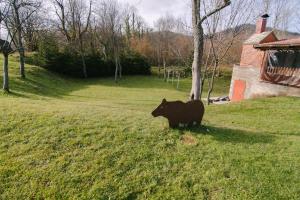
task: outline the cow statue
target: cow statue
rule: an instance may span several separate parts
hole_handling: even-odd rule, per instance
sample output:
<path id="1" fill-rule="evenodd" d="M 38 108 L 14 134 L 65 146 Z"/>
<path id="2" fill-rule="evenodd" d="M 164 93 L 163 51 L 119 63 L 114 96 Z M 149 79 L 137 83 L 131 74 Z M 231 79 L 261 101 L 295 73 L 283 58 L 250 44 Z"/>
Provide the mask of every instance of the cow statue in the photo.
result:
<path id="1" fill-rule="evenodd" d="M 195 124 L 199 125 L 201 124 L 205 109 L 204 108 L 203 102 L 199 100 L 195 100 L 185 103 L 181 101 L 169 102 L 165 99 L 164 98 L 162 102 L 152 113 L 153 116 L 156 117 L 162 116 L 168 119 L 170 128 L 175 128 L 179 126 L 181 124 L 191 126 Z"/>

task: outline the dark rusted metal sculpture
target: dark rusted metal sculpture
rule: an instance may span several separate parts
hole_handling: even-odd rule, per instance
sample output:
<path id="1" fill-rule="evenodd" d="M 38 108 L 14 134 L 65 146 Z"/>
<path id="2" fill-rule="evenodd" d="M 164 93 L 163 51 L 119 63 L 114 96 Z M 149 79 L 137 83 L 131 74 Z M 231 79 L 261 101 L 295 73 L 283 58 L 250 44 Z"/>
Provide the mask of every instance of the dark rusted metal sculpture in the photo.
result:
<path id="1" fill-rule="evenodd" d="M 169 102 L 165 99 L 164 98 L 162 102 L 152 113 L 153 116 L 156 117 L 162 116 L 168 119 L 170 128 L 175 128 L 179 126 L 181 124 L 190 126 L 195 125 L 193 124 L 200 125 L 201 124 L 205 109 L 204 108 L 203 102 L 199 100 L 190 101 L 186 103 L 185 103 L 181 101 Z"/>

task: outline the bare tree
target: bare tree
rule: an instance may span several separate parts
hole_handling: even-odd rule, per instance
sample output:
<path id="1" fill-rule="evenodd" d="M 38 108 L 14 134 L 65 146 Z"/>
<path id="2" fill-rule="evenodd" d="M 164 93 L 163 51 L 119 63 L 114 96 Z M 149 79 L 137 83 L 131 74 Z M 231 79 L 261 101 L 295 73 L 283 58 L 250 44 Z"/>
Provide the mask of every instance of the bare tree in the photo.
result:
<path id="1" fill-rule="evenodd" d="M 174 30 L 176 24 L 175 23 L 175 19 L 174 17 L 170 15 L 165 15 L 167 16 L 162 17 L 157 20 L 156 25 L 158 33 L 157 44 L 157 48 L 158 60 L 162 61 L 164 72 L 164 79 L 166 82 L 167 78 L 167 67 L 169 63 L 168 62 L 170 58 L 172 53 L 171 51 L 171 47 L 172 33 Z"/>
<path id="2" fill-rule="evenodd" d="M 84 78 L 88 77 L 86 64 L 85 60 L 84 41 L 84 36 L 87 32 L 90 25 L 90 22 L 92 10 L 92 0 L 89 1 L 87 6 L 85 0 L 54 0 L 55 12 L 59 20 L 59 24 L 58 27 L 61 32 L 66 38 L 69 44 L 73 49 L 78 51 L 81 57 L 82 63 L 82 69 Z"/>
<path id="3" fill-rule="evenodd" d="M 203 73 L 202 86 L 206 78 L 208 78 L 208 92 L 207 101 L 209 105 L 211 95 L 213 91 L 215 78 L 219 76 L 220 70 L 219 64 L 225 59 L 230 49 L 234 44 L 235 42 L 239 40 L 239 35 L 244 32 L 246 26 L 240 25 L 241 24 L 246 24 L 252 21 L 252 16 L 254 5 L 253 1 L 250 2 L 242 0 L 236 0 L 230 5 L 226 11 L 221 11 L 215 14 L 209 19 L 205 21 L 205 27 L 207 31 L 208 41 L 208 46 L 210 47 L 212 56 L 213 64 L 211 71 L 211 75 L 210 80 L 207 74 L 208 64 L 207 62 L 205 66 L 205 70 Z M 204 8 L 203 11 L 206 14 L 208 9 L 205 3 L 203 3 Z M 217 0 L 211 2 L 217 4 Z"/>
<path id="4" fill-rule="evenodd" d="M 295 22 L 294 19 L 296 18 L 297 12 L 299 8 L 298 3 L 297 1 L 285 0 L 263 0 L 264 6 L 262 9 L 257 11 L 260 12 L 255 14 L 260 15 L 263 13 L 269 13 L 271 17 L 271 21 L 270 25 L 273 29 L 274 30 L 280 30 L 279 34 L 283 34 L 282 37 L 285 37 L 289 27 Z M 258 5 L 262 2 L 258 1 L 255 3 Z"/>
<path id="5" fill-rule="evenodd" d="M 68 26 L 67 24 L 69 20 L 68 19 L 68 11 L 66 7 L 66 1 L 64 0 L 54 0 L 53 2 L 54 4 L 56 16 L 58 17 L 59 21 L 58 28 L 61 32 L 66 38 L 68 42 L 72 42 L 70 41 L 75 40 L 75 38 L 71 38 L 71 36 L 67 27 Z"/>
<path id="6" fill-rule="evenodd" d="M 81 56 L 83 69 L 83 74 L 86 79 L 88 77 L 87 72 L 87 67 L 86 67 L 84 51 L 83 40 L 84 35 L 88 30 L 88 28 L 90 24 L 91 11 L 92 7 L 92 2 L 91 0 L 89 1 L 89 5 L 87 13 L 85 13 L 83 2 L 82 0 L 76 1 L 74 0 L 70 3 L 72 3 L 71 9 L 72 15 L 72 25 L 73 23 L 76 30 L 77 28 L 77 37 L 79 44 L 79 51 Z M 84 25 L 83 19 L 85 14 L 86 14 L 86 20 Z"/>
<path id="7" fill-rule="evenodd" d="M 201 0 L 192 0 L 192 22 L 193 26 L 194 46 L 194 58 L 192 68 L 192 88 L 190 94 L 190 99 L 193 100 L 199 100 L 201 95 L 200 96 L 201 86 L 201 69 L 203 58 L 204 39 L 203 22 L 216 13 L 220 11 L 231 4 L 231 0 L 224 0 L 219 2 L 213 9 L 203 16 L 201 16 Z"/>
<path id="8" fill-rule="evenodd" d="M 111 0 L 109 1 L 101 1 L 98 7 L 97 15 L 98 19 L 98 38 L 103 47 L 103 53 L 107 59 L 108 58 L 108 54 L 112 55 L 113 59 L 115 63 L 115 80 L 117 83 L 118 77 L 122 77 L 122 69 L 120 61 L 120 57 L 122 50 L 123 40 L 122 36 L 123 14 L 121 5 L 117 1 Z"/>
<path id="9" fill-rule="evenodd" d="M 11 32 L 16 32 L 16 34 L 15 38 L 13 38 L 14 42 L 17 47 L 19 53 L 20 59 L 20 74 L 22 78 L 25 78 L 25 51 L 23 43 L 23 37 L 22 33 L 23 25 L 24 21 L 31 17 L 32 14 L 40 7 L 40 3 L 39 1 L 27 0 L 7 0 L 11 7 L 11 10 L 8 23 L 6 23 L 7 27 L 10 31 Z"/>
<path id="10" fill-rule="evenodd" d="M 40 13 L 36 12 L 29 17 L 30 18 L 22 17 L 25 19 L 23 23 L 22 29 L 22 33 L 26 48 L 29 51 L 36 51 L 38 47 L 38 42 L 39 38 L 38 38 L 40 30 L 42 30 L 44 25 L 44 20 Z M 29 16 L 30 12 L 30 11 L 27 10 L 23 12 L 25 16 Z"/>
<path id="11" fill-rule="evenodd" d="M 11 42 L 12 44 L 13 37 L 10 38 L 10 42 L 8 41 L 7 41 L 10 36 L 10 35 L 15 36 L 12 34 L 7 34 L 7 40 L 4 40 L 0 39 L 0 52 L 2 52 L 3 56 L 3 89 L 5 92 L 9 92 L 9 82 L 8 63 L 8 57 L 10 53 L 13 53 L 13 51 L 11 47 Z M 5 2 L 1 0 L 0 3 L 0 25 L 1 25 L 3 21 L 6 24 L 9 17 L 11 6 L 10 4 L 6 4 Z"/>
<path id="12" fill-rule="evenodd" d="M 8 64 L 8 58 L 9 54 L 13 53 L 13 51 L 11 47 L 11 42 L 10 42 L 6 40 L 1 40 L 0 38 L 0 52 L 2 52 L 3 56 L 3 88 L 4 91 L 9 92 L 9 81 Z"/>

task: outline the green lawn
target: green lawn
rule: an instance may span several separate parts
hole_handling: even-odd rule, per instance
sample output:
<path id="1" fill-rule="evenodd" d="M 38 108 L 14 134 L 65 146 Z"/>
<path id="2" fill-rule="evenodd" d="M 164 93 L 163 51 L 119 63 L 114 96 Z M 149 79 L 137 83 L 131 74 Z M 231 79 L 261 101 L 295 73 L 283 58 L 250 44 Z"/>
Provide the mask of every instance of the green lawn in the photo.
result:
<path id="1" fill-rule="evenodd" d="M 203 127 L 188 129 L 170 130 L 166 120 L 162 118 L 153 118 L 150 114 L 165 96 L 168 100 L 187 99 L 190 83 L 189 79 L 183 79 L 180 90 L 156 77 L 126 77 L 116 85 L 111 78 L 87 80 L 78 80 L 62 78 L 37 67 L 27 67 L 27 80 L 18 79 L 17 62 L 11 62 L 10 70 L 12 94 L 0 94 L 0 199 L 213 199 L 300 199 L 300 98 L 279 98 L 261 99 L 226 105 L 214 105 L 206 108 Z M 226 74 L 217 82 L 215 96 L 227 94 L 230 77 Z"/>

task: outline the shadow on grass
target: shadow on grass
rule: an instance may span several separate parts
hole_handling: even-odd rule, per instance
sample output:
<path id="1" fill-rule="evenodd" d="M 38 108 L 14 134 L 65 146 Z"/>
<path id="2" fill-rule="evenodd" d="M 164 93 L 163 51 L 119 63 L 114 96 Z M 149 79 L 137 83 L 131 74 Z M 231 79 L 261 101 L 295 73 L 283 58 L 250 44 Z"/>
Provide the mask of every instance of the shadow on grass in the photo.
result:
<path id="1" fill-rule="evenodd" d="M 10 66 L 10 89 L 14 96 L 25 97 L 30 98 L 33 96 L 31 95 L 48 97 L 61 98 L 64 96 L 68 96 L 74 91 L 83 89 L 92 85 L 96 85 L 115 88 L 116 87 L 134 89 L 165 89 L 188 93 L 190 88 L 191 80 L 187 78 L 180 80 L 180 84 L 179 89 L 176 90 L 177 81 L 174 78 L 174 83 L 167 83 L 163 81 L 163 79 L 151 75 L 147 76 L 125 76 L 116 84 L 113 77 L 100 78 L 80 79 L 72 78 L 57 74 L 36 66 L 31 66 L 26 69 L 26 79 L 19 78 L 19 74 L 17 65 L 17 62 Z M 0 82 L 2 81 L 2 77 L 0 77 Z"/>
<path id="2" fill-rule="evenodd" d="M 29 67 L 26 72 L 26 78 L 22 79 L 18 76 L 18 72 L 16 68 L 10 69 L 10 91 L 12 91 L 8 94 L 17 97 L 22 97 L 29 98 L 33 95 L 48 97 L 61 98 L 64 96 L 70 96 L 69 94 L 75 91 L 83 89 L 92 85 L 96 85 L 108 87 L 132 88 L 143 89 L 159 89 L 163 88 L 170 89 L 174 87 L 170 84 L 166 84 L 163 80 L 156 78 L 152 76 L 125 76 L 116 84 L 113 77 L 98 78 L 80 79 L 72 78 L 54 73 L 38 67 Z M 2 82 L 2 77 L 0 77 L 0 82 Z"/>
<path id="3" fill-rule="evenodd" d="M 10 91 L 9 95 L 16 97 L 30 98 L 34 95 L 48 97 L 61 98 L 64 96 L 66 96 L 73 91 L 79 90 L 89 86 L 85 82 L 85 80 L 79 80 L 66 78 L 54 73 L 52 73 L 37 67 L 33 67 L 28 69 L 26 74 L 26 78 L 23 79 L 15 75 L 10 77 Z M 2 77 L 0 77 L 0 81 L 2 81 Z"/>
<path id="4" fill-rule="evenodd" d="M 164 89 L 175 90 L 179 92 L 189 93 L 191 85 L 191 78 L 186 78 L 180 79 L 179 86 L 178 90 L 177 87 L 177 79 L 175 78 L 172 84 L 172 78 L 168 81 L 170 82 L 165 82 L 163 78 L 157 78 L 159 77 L 154 75 L 144 76 L 140 75 L 137 75 L 133 76 L 125 76 L 120 80 L 116 84 L 113 77 L 96 79 L 92 78 L 87 81 L 92 84 L 97 84 L 108 87 L 113 87 L 140 89 Z M 231 75 L 225 75 L 227 76 L 223 76 L 216 80 L 215 89 L 214 88 L 214 93 L 218 95 L 225 95 L 223 91 L 229 91 L 229 88 L 231 79 Z M 208 89 L 206 85 L 204 87 L 204 92 Z"/>
<path id="5" fill-rule="evenodd" d="M 208 135 L 213 136 L 215 140 L 226 143 L 245 143 L 249 144 L 264 143 L 272 143 L 276 140 L 276 136 L 269 134 L 259 133 L 240 130 L 234 129 L 223 128 L 208 126 L 202 126 L 200 127 L 180 128 L 177 130 L 184 131 L 189 131 L 193 134 L 197 134 Z"/>
<path id="6" fill-rule="evenodd" d="M 174 80 L 173 86 L 171 82 L 168 84 L 161 78 L 151 75 L 136 75 L 128 76 L 130 75 L 126 76 L 123 76 L 117 83 L 115 82 L 113 77 L 99 78 L 93 78 L 88 80 L 89 83 L 93 84 L 97 84 L 108 87 L 116 87 L 127 88 L 148 89 L 160 89 L 164 88 L 169 89 L 174 88 L 176 87 L 176 83 Z"/>
<path id="7" fill-rule="evenodd" d="M 15 97 L 28 98 L 29 98 L 29 96 L 13 91 L 9 91 L 11 92 L 4 94 L 6 95 Z"/>

